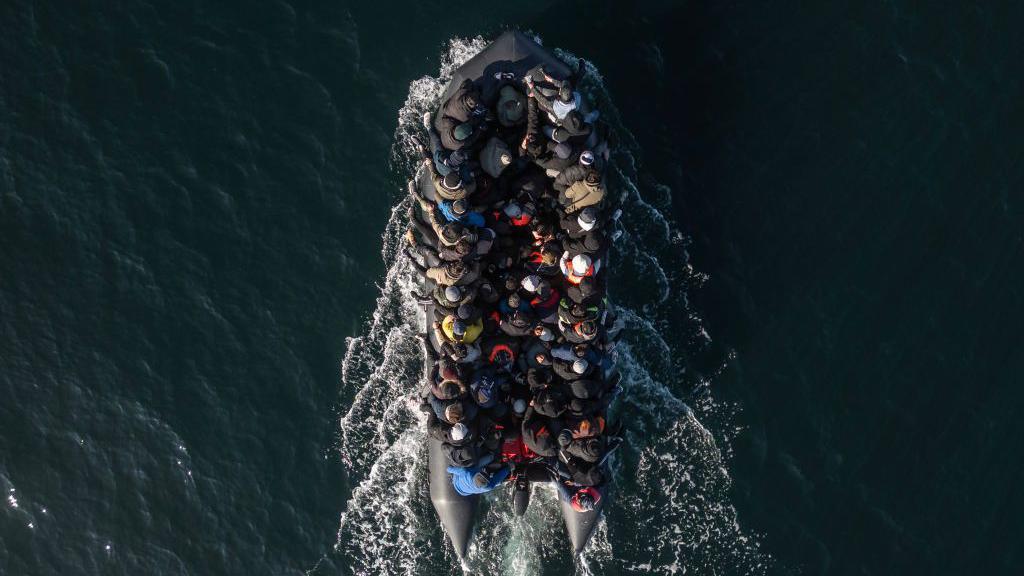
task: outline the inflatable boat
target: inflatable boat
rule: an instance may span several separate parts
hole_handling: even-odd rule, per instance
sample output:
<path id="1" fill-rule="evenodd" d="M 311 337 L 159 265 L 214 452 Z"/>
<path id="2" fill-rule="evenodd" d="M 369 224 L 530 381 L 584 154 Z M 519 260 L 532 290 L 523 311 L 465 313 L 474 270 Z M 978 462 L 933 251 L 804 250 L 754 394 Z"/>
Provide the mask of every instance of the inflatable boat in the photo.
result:
<path id="1" fill-rule="evenodd" d="M 441 524 L 459 558 L 464 558 L 469 550 L 480 498 L 511 498 L 515 514 L 522 515 L 529 503 L 531 484 L 539 482 L 554 482 L 572 551 L 577 554 L 585 548 L 597 525 L 603 509 L 609 505 L 608 474 L 604 472 L 602 481 L 578 484 L 571 473 L 573 459 L 560 448 L 555 456 L 541 456 L 528 447 L 515 427 L 520 425 L 519 412 L 504 419 L 505 436 L 498 432 L 500 447 L 492 451 L 496 454 L 495 463 L 509 466 L 508 478 L 487 494 L 461 494 L 453 483 L 452 462 L 443 440 L 428 434 L 429 478 L 429 494 Z M 507 31 L 454 72 L 431 116 L 434 129 L 441 130 L 442 117 L 447 101 L 469 82 L 477 89 L 483 105 L 491 109 L 509 92 L 503 87 L 518 86 L 523 97 L 532 92 L 522 84 L 524 78 L 550 79 L 556 85 L 580 72 L 548 51 L 532 38 L 519 31 Z M 548 346 L 562 344 L 562 349 L 601 351 L 601 361 L 593 377 L 603 391 L 573 405 L 571 393 L 566 395 L 567 407 L 600 406 L 600 411 L 587 414 L 591 421 L 600 421 L 597 442 L 602 448 L 601 453 L 588 461 L 589 470 L 605 470 L 608 456 L 620 441 L 604 420 L 608 404 L 621 389 L 617 384 L 617 373 L 614 369 L 614 330 L 607 303 L 602 294 L 599 305 L 590 306 L 599 316 L 600 341 L 580 343 L 559 338 Z M 451 312 L 427 295 L 437 290 L 436 283 L 424 280 L 420 296 L 424 347 L 426 356 L 424 385 L 419 388 L 424 410 L 435 420 L 442 414 L 434 414 L 428 402 L 431 380 L 438 358 L 444 355 L 445 345 L 443 336 L 435 324 Z M 561 167 L 584 161 L 581 150 L 591 153 L 598 139 L 594 136 L 583 136 L 566 146 L 554 141 L 546 143 L 553 152 L 544 152 L 552 159 L 541 173 L 547 178 L 548 194 L 554 197 L 551 186 Z M 416 210 L 417 202 L 439 203 L 445 200 L 438 194 L 438 174 L 429 154 L 424 151 L 424 160 L 410 183 L 410 192 L 414 197 L 411 218 L 427 219 L 422 210 Z M 600 208 L 605 243 L 600 245 L 597 252 L 588 255 L 589 261 L 607 266 L 608 244 L 615 239 L 614 231 L 619 213 L 610 214 L 610 202 L 606 200 L 586 213 L 593 214 Z M 503 119 L 498 129 L 513 144 L 518 144 L 523 126 Z M 505 218 L 500 212 L 505 201 L 499 197 L 496 204 L 475 208 L 488 218 Z M 575 428 L 570 432 L 565 422 L 578 422 L 569 416 L 557 420 L 568 443 L 578 436 Z M 558 128 L 558 116 L 549 114 L 544 123 L 550 123 L 549 131 Z M 589 495 L 584 507 L 574 495 L 581 490 L 587 490 Z M 479 305 L 498 325 L 500 313 Z M 570 207 L 551 216 L 575 217 L 581 212 L 569 212 Z M 479 143 L 470 158 L 476 158 L 487 153 Z M 550 283 L 566 282 L 556 268 Z M 575 260 L 571 260 L 567 268 L 563 265 L 562 273 L 572 275 Z M 561 306 L 574 306 L 562 289 Z M 586 110 L 589 104 L 579 102 L 580 95 L 575 93 L 577 109 Z M 512 385 L 525 387 L 520 373 L 517 385 L 513 374 L 509 374 Z M 467 367 L 486 362 L 488 357 L 486 352 L 475 363 L 467 362 Z M 574 256 L 567 249 L 560 264 Z M 548 315 L 549 325 L 563 330 L 567 324 L 552 324 Z M 510 148 L 515 156 L 524 153 L 522 149 Z M 570 361 L 574 371 L 582 363 Z M 604 160 L 608 158 L 607 145 L 604 141 Z M 553 385 L 569 388 L 567 381 Z M 557 199 L 547 200 L 557 208 Z M 604 274 L 601 270 L 593 270 L 593 275 Z M 430 264 L 418 264 L 421 271 Z M 480 157 L 481 163 L 486 164 L 487 158 Z M 591 119 L 597 115 L 587 111 Z"/>

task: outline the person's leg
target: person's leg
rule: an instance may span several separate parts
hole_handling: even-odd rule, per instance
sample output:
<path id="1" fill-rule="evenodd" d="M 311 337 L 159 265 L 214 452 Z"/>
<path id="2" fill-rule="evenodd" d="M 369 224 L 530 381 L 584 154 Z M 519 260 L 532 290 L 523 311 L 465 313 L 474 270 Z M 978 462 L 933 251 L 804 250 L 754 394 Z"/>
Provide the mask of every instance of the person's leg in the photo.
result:
<path id="1" fill-rule="evenodd" d="M 431 227 L 420 221 L 416 214 L 415 209 L 411 208 L 409 212 L 410 223 L 414 230 L 419 233 L 420 236 L 424 243 L 430 246 L 437 246 L 439 242 L 437 235 Z"/>
<path id="2" fill-rule="evenodd" d="M 442 262 L 437 251 L 432 247 L 423 245 L 419 245 L 415 249 L 417 253 L 421 256 L 426 264 L 431 267 L 441 266 Z"/>
<path id="3" fill-rule="evenodd" d="M 445 162 L 449 153 L 443 146 L 439 134 L 435 128 L 431 127 L 427 131 L 429 139 L 431 155 L 433 159 L 435 168 L 442 178 L 452 171 Z"/>

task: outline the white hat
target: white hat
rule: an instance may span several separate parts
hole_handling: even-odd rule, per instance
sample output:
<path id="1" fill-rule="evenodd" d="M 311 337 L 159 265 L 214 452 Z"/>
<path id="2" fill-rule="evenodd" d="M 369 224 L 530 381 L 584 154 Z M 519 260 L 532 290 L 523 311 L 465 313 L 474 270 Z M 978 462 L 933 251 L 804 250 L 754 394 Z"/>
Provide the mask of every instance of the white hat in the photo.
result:
<path id="1" fill-rule="evenodd" d="M 531 293 L 537 291 L 540 285 L 541 281 L 540 277 L 536 275 L 528 275 L 522 279 L 521 284 L 523 288 Z"/>
<path id="2" fill-rule="evenodd" d="M 451 439 L 457 442 L 461 441 L 466 438 L 469 432 L 468 427 L 463 423 L 459 422 L 454 425 L 451 430 Z"/>
<path id="3" fill-rule="evenodd" d="M 583 374 L 588 369 L 589 365 L 588 360 L 581 358 L 574 361 L 572 367 L 573 372 L 577 374 Z"/>
<path id="4" fill-rule="evenodd" d="M 460 287 L 455 286 L 449 286 L 444 289 L 444 295 L 447 300 L 452 301 L 458 301 L 462 296 Z"/>
<path id="5" fill-rule="evenodd" d="M 595 212 L 591 207 L 587 207 L 580 212 L 577 218 L 577 222 L 584 231 L 588 231 L 594 228 L 597 222 L 597 216 Z"/>
<path id="6" fill-rule="evenodd" d="M 572 259 L 572 268 L 575 273 L 580 275 L 585 274 L 592 264 L 591 258 L 585 254 L 579 254 Z"/>
<path id="7" fill-rule="evenodd" d="M 521 398 L 515 400 L 513 404 L 513 409 L 516 414 L 521 414 L 525 412 L 527 408 L 527 404 L 525 400 Z"/>
<path id="8" fill-rule="evenodd" d="M 595 159 L 593 152 L 588 150 L 582 152 L 579 159 L 581 164 L 587 166 L 592 165 Z"/>

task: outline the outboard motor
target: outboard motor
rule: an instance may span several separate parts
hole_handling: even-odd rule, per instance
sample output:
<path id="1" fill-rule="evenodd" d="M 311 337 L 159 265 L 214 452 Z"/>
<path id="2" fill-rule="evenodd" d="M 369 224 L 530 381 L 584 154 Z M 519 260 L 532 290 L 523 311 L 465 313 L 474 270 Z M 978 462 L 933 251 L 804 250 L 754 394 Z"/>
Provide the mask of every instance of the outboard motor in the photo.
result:
<path id="1" fill-rule="evenodd" d="M 530 484 L 525 472 L 518 474 L 514 481 L 513 496 L 513 507 L 515 516 L 520 517 L 524 515 L 528 507 L 530 499 Z"/>

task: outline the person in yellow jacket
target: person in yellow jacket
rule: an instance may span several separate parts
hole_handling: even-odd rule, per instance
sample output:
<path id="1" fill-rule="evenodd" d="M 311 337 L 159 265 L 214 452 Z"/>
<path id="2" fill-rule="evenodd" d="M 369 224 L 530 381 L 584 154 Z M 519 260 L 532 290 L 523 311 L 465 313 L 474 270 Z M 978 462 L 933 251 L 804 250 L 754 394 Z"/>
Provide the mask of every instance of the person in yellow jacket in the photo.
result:
<path id="1" fill-rule="evenodd" d="M 478 318 L 472 322 L 467 322 L 462 320 L 451 314 L 445 316 L 441 322 L 435 322 L 434 326 L 436 339 L 440 342 L 446 340 L 453 343 L 457 343 L 472 344 L 478 339 L 482 332 L 483 328 L 482 318 Z"/>

